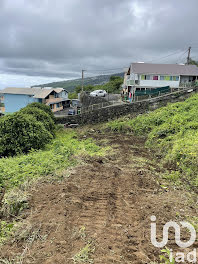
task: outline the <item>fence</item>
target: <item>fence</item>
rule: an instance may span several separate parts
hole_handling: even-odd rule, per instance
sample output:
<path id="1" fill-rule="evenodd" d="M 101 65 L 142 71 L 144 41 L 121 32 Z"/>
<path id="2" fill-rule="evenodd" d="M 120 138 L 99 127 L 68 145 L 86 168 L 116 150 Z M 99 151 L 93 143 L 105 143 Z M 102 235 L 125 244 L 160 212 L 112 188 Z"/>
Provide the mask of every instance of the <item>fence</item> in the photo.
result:
<path id="1" fill-rule="evenodd" d="M 81 112 L 82 113 L 88 112 L 96 110 L 107 107 L 117 105 L 124 104 L 124 102 L 120 100 L 121 101 L 112 101 L 102 102 L 97 104 L 93 104 L 87 107 L 82 107 Z"/>
<path id="2" fill-rule="evenodd" d="M 147 100 L 158 97 L 163 96 L 163 94 L 171 94 L 175 92 L 186 90 L 190 90 L 188 89 L 193 88 L 195 87 L 191 87 L 187 86 L 187 87 L 184 86 L 176 88 L 170 88 L 169 86 L 165 86 L 165 87 L 154 88 L 140 91 L 142 90 L 135 91 L 134 101 L 138 101 Z"/>
<path id="3" fill-rule="evenodd" d="M 170 92 L 170 87 L 168 86 L 164 86 L 166 87 L 161 87 L 148 89 L 142 90 L 136 90 L 135 92 L 135 96 L 151 95 L 157 95 Z"/>
<path id="4" fill-rule="evenodd" d="M 169 86 L 167 87 L 161 87 L 161 91 L 160 89 L 158 89 L 158 93 L 148 94 L 149 93 L 142 95 L 144 96 L 137 96 L 137 93 L 136 95 L 133 102 L 132 101 L 132 105 L 134 102 L 143 102 L 152 101 L 153 99 L 162 98 L 165 96 L 173 95 L 174 97 L 174 94 L 178 94 L 178 92 L 187 92 L 185 93 L 191 92 L 196 88 L 190 89 L 186 87 L 174 88 L 169 88 Z M 110 101 L 102 102 L 97 104 L 89 105 L 91 106 L 81 108 L 74 116 L 75 116 L 86 113 L 101 109 L 108 108 L 112 106 L 129 105 L 131 104 L 127 99 L 127 101 L 123 101 L 119 100 L 120 101 Z M 67 116 L 67 114 L 61 114 L 63 115 L 58 115 L 60 118 L 63 117 Z M 149 97 L 145 98 L 145 95 Z"/>

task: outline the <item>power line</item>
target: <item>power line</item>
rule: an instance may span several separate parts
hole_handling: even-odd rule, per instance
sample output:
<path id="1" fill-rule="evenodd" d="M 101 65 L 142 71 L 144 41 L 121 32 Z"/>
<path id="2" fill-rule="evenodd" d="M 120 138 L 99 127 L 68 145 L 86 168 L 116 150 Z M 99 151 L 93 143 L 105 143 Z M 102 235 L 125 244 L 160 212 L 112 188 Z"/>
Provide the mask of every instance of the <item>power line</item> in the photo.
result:
<path id="1" fill-rule="evenodd" d="M 122 70 L 127 67 L 119 67 L 121 68 L 108 69 L 104 69 L 90 70 L 86 70 L 90 72 L 103 71 L 108 71 L 121 70 L 122 68 Z"/>
<path id="2" fill-rule="evenodd" d="M 87 72 L 94 75 L 98 73 L 96 72 L 104 72 L 100 74 L 104 75 L 102 74 L 107 75 L 108 73 L 107 72 L 109 72 L 109 74 L 113 74 L 112 73 L 111 71 L 123 70 L 122 71 L 123 73 L 124 68 L 128 68 L 128 66 L 126 67 L 115 68 L 107 69 L 93 69 L 95 70 L 87 69 L 86 72 Z M 182 53 L 179 58 L 178 60 L 181 60 L 181 57 L 183 60 L 183 55 L 187 53 L 189 50 L 189 48 L 183 52 L 183 49 L 182 51 L 178 51 L 162 57 L 157 58 L 159 59 L 154 59 L 150 61 L 147 62 L 150 63 L 155 61 L 162 60 L 175 55 L 178 54 Z M 97 67 L 96 65 L 92 65 L 92 67 Z M 192 47 L 195 48 L 197 47 Z"/>
<path id="3" fill-rule="evenodd" d="M 171 56 L 173 56 L 182 52 L 184 51 L 178 51 L 180 52 L 176 52 L 163 57 L 149 61 L 150 62 L 161 60 L 167 58 Z M 186 50 L 185 51 L 186 53 Z"/>
<path id="4" fill-rule="evenodd" d="M 189 51 L 187 50 L 183 53 L 182 54 L 179 58 L 178 61 L 180 61 L 184 59 L 184 54 L 185 54 Z M 186 57 L 185 58 L 186 60 Z"/>

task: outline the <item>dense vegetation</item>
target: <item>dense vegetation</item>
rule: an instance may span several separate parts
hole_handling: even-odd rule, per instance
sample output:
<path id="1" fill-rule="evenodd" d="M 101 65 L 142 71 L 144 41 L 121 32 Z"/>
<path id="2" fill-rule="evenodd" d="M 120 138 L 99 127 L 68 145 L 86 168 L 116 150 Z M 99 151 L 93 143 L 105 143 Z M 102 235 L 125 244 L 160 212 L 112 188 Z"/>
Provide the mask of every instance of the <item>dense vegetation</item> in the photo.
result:
<path id="1" fill-rule="evenodd" d="M 79 141 L 75 132 L 71 131 L 71 132 L 61 130 L 56 132 L 56 137 L 51 143 L 46 146 L 44 150 L 33 150 L 27 154 L 17 156 L 8 158 L 0 158 L 0 174 L 1 184 L 8 189 L 15 187 L 21 186 L 25 182 L 43 176 L 52 175 L 56 176 L 63 172 L 63 170 L 72 165 L 76 163 L 76 159 L 71 159 L 72 155 L 89 154 L 89 155 L 98 154 L 102 153 L 100 149 L 92 140 L 88 139 Z"/>
<path id="2" fill-rule="evenodd" d="M 68 91 L 69 92 L 74 92 L 74 91 L 77 86 L 81 86 L 82 81 L 80 77 L 79 79 L 70 80 L 58 82 L 48 83 L 47 84 L 37 85 L 40 87 L 52 87 L 54 88 L 61 87 Z M 85 86 L 90 85 L 94 86 L 96 85 L 100 85 L 108 82 L 111 76 L 119 76 L 123 78 L 124 77 L 124 73 L 116 73 L 118 74 L 102 75 L 91 77 L 87 77 L 86 79 L 86 75 L 85 73 L 84 84 Z"/>
<path id="3" fill-rule="evenodd" d="M 39 103 L 33 103 L 24 108 L 18 112 L 14 113 L 15 114 L 5 116 L 0 119 L 0 157 L 13 156 L 19 154 L 26 153 L 33 149 L 38 149 L 42 148 L 51 141 L 54 135 L 55 127 L 54 121 L 51 117 L 52 113 L 48 106 L 43 106 Z M 45 110 L 41 110 L 42 107 Z"/>
<path id="4" fill-rule="evenodd" d="M 197 61 L 190 59 L 190 60 L 189 64 L 194 65 L 196 65 L 198 68 L 198 61 Z"/>
<path id="5" fill-rule="evenodd" d="M 109 93 L 120 93 L 121 86 L 123 83 L 123 78 L 119 76 L 111 76 L 109 82 L 105 83 L 106 84 L 96 85 L 88 85 L 84 86 L 84 91 L 89 92 L 96 90 L 104 90 L 108 92 Z M 72 99 L 78 98 L 77 97 L 78 93 L 81 92 L 82 88 L 80 85 L 76 87 L 74 92 L 69 94 L 69 98 Z"/>
<path id="6" fill-rule="evenodd" d="M 28 104 L 26 107 L 26 108 L 29 107 L 27 108 L 31 107 L 31 108 L 33 107 L 38 108 L 42 110 L 48 114 L 52 119 L 53 121 L 55 118 L 55 117 L 49 106 L 46 105 L 41 103 L 33 102 L 35 103 Z"/>
<path id="7" fill-rule="evenodd" d="M 172 104 L 170 104 L 166 107 L 161 108 L 153 112 L 147 114 L 141 115 L 134 119 L 128 119 L 124 118 L 111 122 L 106 126 L 113 131 L 120 131 L 124 132 L 131 131 L 138 135 L 142 135 L 147 137 L 146 145 L 150 148 L 155 150 L 155 152 L 161 156 L 166 165 L 170 168 L 175 168 L 167 177 L 168 179 L 178 183 L 182 180 L 193 186 L 198 186 L 198 113 L 198 95 L 196 94 L 185 101 Z"/>
<path id="8" fill-rule="evenodd" d="M 56 136 L 50 144 L 46 145 L 44 149 L 28 151 L 28 154 L 22 154 L 14 157 L 2 158 L 0 160 L 0 195 L 1 193 L 1 189 L 5 190 L 5 194 L 2 201 L 0 199 L 0 212 L 2 219 L 0 222 L 0 244 L 4 243 L 13 234 L 14 230 L 18 228 L 17 222 L 15 222 L 16 217 L 26 208 L 28 208 L 28 188 L 39 178 L 40 178 L 46 181 L 57 181 L 69 176 L 67 171 L 68 167 L 75 166 L 82 155 L 103 155 L 105 150 L 96 145 L 91 139 L 79 140 L 77 139 L 77 135 L 74 131 L 56 130 Z"/>
<path id="9" fill-rule="evenodd" d="M 48 131 L 54 136 L 55 129 L 55 125 L 54 122 L 48 113 L 45 112 L 39 108 L 29 106 L 20 110 L 20 113 L 29 115 L 33 117 L 38 121 L 42 123 L 47 131 Z"/>

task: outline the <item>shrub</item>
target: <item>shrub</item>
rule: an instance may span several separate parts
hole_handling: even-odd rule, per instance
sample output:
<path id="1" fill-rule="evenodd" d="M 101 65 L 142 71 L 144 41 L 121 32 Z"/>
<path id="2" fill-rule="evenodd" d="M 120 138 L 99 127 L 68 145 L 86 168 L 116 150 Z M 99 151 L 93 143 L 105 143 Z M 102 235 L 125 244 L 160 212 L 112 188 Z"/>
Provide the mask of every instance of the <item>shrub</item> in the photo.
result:
<path id="1" fill-rule="evenodd" d="M 35 117 L 18 112 L 10 116 L 6 116 L 0 119 L 0 157 L 5 156 L 13 156 L 17 154 L 23 153 L 27 153 L 30 149 L 39 149 L 45 146 L 45 144 L 49 142 L 53 137 L 49 131 L 47 131 L 45 127 L 41 122 L 37 121 Z"/>
<path id="2" fill-rule="evenodd" d="M 49 106 L 46 105 L 42 103 L 34 102 L 35 103 L 28 104 L 26 107 L 26 108 L 31 107 L 33 107 L 38 108 L 42 110 L 48 114 L 49 114 L 52 119 L 52 120 L 56 120 L 55 119 L 54 115 Z"/>
<path id="3" fill-rule="evenodd" d="M 130 127 L 128 123 L 128 121 L 121 119 L 118 120 L 110 121 L 107 126 L 106 128 L 107 130 L 111 130 L 111 131 L 120 133 L 124 132 L 131 131 Z"/>
<path id="4" fill-rule="evenodd" d="M 36 118 L 36 120 L 42 122 L 45 128 L 54 136 L 55 126 L 54 122 L 50 116 L 47 113 L 40 109 L 35 107 L 28 106 L 20 110 L 21 113 L 24 114 L 30 115 Z"/>
<path id="5" fill-rule="evenodd" d="M 45 176 L 53 175 L 53 177 L 61 175 L 66 175 L 65 170 L 70 166 L 75 165 L 77 161 L 76 157 L 72 158 L 73 155 L 91 155 L 89 156 L 98 155 L 96 156 L 104 155 L 106 149 L 104 149 L 95 145 L 94 141 L 90 139 L 80 140 L 80 142 L 77 138 L 77 134 L 72 131 L 63 130 L 58 132 L 55 139 L 46 146 L 44 150 L 34 150 L 29 152 L 28 154 L 20 155 L 14 157 L 4 158 L 0 159 L 0 178 L 2 182 L 0 185 L 4 186 L 6 190 L 21 186 L 24 182 L 29 182 L 34 179 Z M 6 204 L 6 208 L 10 208 L 10 205 L 13 205 L 13 200 L 24 202 L 25 206 L 25 196 L 21 199 L 17 198 L 9 198 L 14 196 L 13 195 L 9 196 L 5 195 Z"/>

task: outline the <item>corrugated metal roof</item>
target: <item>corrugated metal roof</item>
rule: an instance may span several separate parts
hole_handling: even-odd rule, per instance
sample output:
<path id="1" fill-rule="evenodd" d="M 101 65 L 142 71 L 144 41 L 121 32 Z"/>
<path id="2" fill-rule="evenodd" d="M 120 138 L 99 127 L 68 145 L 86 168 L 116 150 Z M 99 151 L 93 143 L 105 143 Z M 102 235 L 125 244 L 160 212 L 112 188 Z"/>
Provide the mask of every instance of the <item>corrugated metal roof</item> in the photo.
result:
<path id="1" fill-rule="evenodd" d="M 38 88 L 19 88 L 13 87 L 10 87 L 6 88 L 0 91 L 3 94 L 14 94 L 29 95 L 34 95 L 40 91 L 42 89 Z"/>
<path id="2" fill-rule="evenodd" d="M 55 88 L 54 91 L 58 93 L 62 92 L 63 91 L 65 90 L 62 88 Z"/>
<path id="3" fill-rule="evenodd" d="M 35 94 L 34 98 L 42 98 L 43 99 L 47 97 L 51 92 L 56 91 L 54 92 L 59 93 L 63 91 L 65 89 L 61 88 L 57 88 L 53 89 L 54 88 L 50 89 L 44 89 L 44 88 L 40 90 L 40 92 Z"/>
<path id="4" fill-rule="evenodd" d="M 65 89 L 61 88 L 57 88 L 53 89 L 37 87 L 31 88 L 23 88 L 9 87 L 2 90 L 0 90 L 0 93 L 3 94 L 16 94 L 27 95 L 31 95 L 35 97 L 33 98 L 39 98 L 43 99 L 49 95 L 52 91 L 56 91 L 54 92 L 59 93 L 63 91 Z"/>
<path id="5" fill-rule="evenodd" d="M 50 93 L 54 91 L 53 89 L 42 89 L 34 95 L 34 98 L 39 98 L 43 99 L 47 97 Z"/>
<path id="6" fill-rule="evenodd" d="M 160 64 L 142 63 L 133 63 L 131 64 L 132 70 L 132 72 L 138 74 L 160 74 L 175 75 L 194 76 L 198 76 L 198 67 L 194 65 L 189 65 L 171 64 Z"/>

